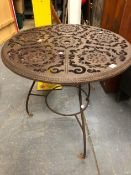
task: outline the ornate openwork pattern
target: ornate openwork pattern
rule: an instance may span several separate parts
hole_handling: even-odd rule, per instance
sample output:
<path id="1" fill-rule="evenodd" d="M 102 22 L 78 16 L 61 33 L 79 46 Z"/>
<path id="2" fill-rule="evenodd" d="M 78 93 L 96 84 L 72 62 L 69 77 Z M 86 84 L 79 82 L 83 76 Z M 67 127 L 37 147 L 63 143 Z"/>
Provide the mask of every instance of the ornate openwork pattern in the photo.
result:
<path id="1" fill-rule="evenodd" d="M 2 54 L 3 62 L 13 71 L 27 78 L 49 82 L 56 83 L 68 84 L 77 83 L 82 83 L 99 80 L 111 77 L 121 72 L 131 65 L 131 52 L 129 43 L 124 39 L 120 36 L 110 31 L 94 27 L 83 25 L 69 25 L 62 24 L 58 25 L 44 27 L 36 28 L 21 32 L 15 36 L 10 39 L 4 46 L 2 50 Z"/>

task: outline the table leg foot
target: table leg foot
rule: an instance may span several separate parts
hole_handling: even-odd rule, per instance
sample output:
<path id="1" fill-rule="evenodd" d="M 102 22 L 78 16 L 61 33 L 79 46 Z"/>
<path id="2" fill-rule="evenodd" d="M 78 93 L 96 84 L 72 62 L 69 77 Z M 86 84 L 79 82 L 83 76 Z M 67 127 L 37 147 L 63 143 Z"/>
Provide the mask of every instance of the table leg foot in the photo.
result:
<path id="1" fill-rule="evenodd" d="M 81 152 L 78 156 L 78 158 L 82 160 L 86 158 L 86 157 L 87 156 L 82 153 Z"/>
<path id="2" fill-rule="evenodd" d="M 33 117 L 33 114 L 32 113 L 28 113 L 29 117 Z"/>

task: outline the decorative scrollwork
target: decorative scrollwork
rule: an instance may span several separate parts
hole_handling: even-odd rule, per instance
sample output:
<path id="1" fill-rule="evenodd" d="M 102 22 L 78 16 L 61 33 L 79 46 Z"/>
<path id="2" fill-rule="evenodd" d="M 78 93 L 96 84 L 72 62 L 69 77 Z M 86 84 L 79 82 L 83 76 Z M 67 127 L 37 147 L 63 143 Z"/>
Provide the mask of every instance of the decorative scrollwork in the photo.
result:
<path id="1" fill-rule="evenodd" d="M 74 61 L 70 60 L 70 66 L 75 67 L 75 69 L 69 69 L 69 72 L 73 72 L 77 74 L 82 74 L 86 72 L 86 68 L 83 66 L 81 66 L 77 64 L 76 65 Z"/>
<path id="2" fill-rule="evenodd" d="M 71 77 L 76 74 L 78 78 L 82 75 L 87 78 L 91 75 L 102 74 L 117 68 L 123 64 L 130 59 L 129 50 L 130 46 L 128 42 L 118 35 L 114 33 L 107 30 L 95 27 L 83 25 L 69 25 L 61 24 L 57 25 L 35 28 L 21 32 L 9 40 L 2 50 L 5 56 L 5 60 L 16 68 L 17 66 L 21 70 L 26 72 L 29 71 L 34 75 L 48 77 L 49 74 L 56 77 L 57 76 L 63 79 L 68 75 Z"/>

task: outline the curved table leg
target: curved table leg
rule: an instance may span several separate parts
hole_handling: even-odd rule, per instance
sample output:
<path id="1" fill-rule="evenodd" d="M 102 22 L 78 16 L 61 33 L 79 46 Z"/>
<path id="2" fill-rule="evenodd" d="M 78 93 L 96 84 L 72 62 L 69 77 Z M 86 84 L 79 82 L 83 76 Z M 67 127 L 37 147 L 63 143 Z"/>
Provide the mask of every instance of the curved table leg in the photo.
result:
<path id="1" fill-rule="evenodd" d="M 86 155 L 86 136 L 85 123 L 85 118 L 84 113 L 82 109 L 83 105 L 82 107 L 82 98 L 81 89 L 81 85 L 79 85 L 79 100 L 81 115 L 81 127 L 83 135 L 83 153 L 81 154 L 81 158 L 85 159 Z M 88 90 L 90 91 L 90 89 Z M 90 94 L 90 92 L 88 93 Z"/>
<path id="2" fill-rule="evenodd" d="M 26 101 L 26 111 L 29 116 L 33 116 L 34 115 L 30 113 L 29 110 L 28 106 L 29 102 L 30 95 L 43 96 L 45 97 L 45 102 L 46 102 L 48 108 L 53 112 L 59 115 L 68 116 L 75 116 L 80 127 L 82 131 L 83 137 L 83 153 L 80 154 L 80 158 L 85 159 L 86 155 L 86 136 L 85 121 L 84 110 L 88 107 L 90 92 L 90 84 L 88 84 L 88 93 L 85 92 L 81 87 L 81 85 L 77 86 L 79 94 L 79 98 L 80 112 L 79 112 L 72 114 L 63 114 L 56 111 L 51 108 L 48 103 L 47 100 L 48 95 L 54 90 L 56 89 L 54 89 L 50 90 L 47 94 L 46 96 L 44 95 L 34 94 L 33 95 L 32 90 L 34 86 L 36 81 L 34 80 L 29 90 Z M 86 106 L 82 104 L 82 91 L 86 96 L 87 103 Z M 81 117 L 81 121 L 80 121 L 78 116 L 76 115 L 79 115 L 79 113 Z"/>
<path id="3" fill-rule="evenodd" d="M 90 83 L 88 83 L 88 95 L 87 96 L 88 100 L 89 100 L 91 89 Z"/>
<path id="4" fill-rule="evenodd" d="M 52 108 L 48 103 L 48 97 L 52 91 L 56 90 L 54 89 L 50 90 L 45 97 L 45 102 L 48 108 L 53 112 L 59 115 L 66 116 L 75 116 L 76 119 L 82 131 L 83 137 L 83 148 L 84 146 L 83 150 L 84 149 L 83 153 L 80 154 L 80 158 L 83 159 L 85 159 L 86 155 L 86 136 L 85 121 L 84 110 L 88 107 L 90 92 L 90 84 L 88 84 L 88 93 L 87 93 L 82 89 L 81 85 L 75 87 L 78 88 L 79 103 L 80 107 L 80 112 L 69 114 L 67 114 L 61 113 L 53 109 Z M 86 97 L 86 101 L 87 101 L 86 105 L 83 105 L 82 102 L 82 93 L 84 93 Z M 78 115 L 80 114 L 81 119 L 80 120 Z"/>
<path id="5" fill-rule="evenodd" d="M 33 114 L 29 112 L 29 100 L 31 93 L 36 81 L 34 80 L 29 90 L 26 101 L 26 111 L 29 116 L 29 117 L 33 116 Z"/>

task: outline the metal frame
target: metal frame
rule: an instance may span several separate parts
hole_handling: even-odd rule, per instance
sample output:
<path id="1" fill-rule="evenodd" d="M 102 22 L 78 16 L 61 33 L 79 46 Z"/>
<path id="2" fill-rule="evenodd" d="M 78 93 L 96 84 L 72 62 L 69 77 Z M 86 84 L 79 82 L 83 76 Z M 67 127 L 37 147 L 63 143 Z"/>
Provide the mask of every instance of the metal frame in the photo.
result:
<path id="1" fill-rule="evenodd" d="M 81 84 L 77 86 L 73 86 L 77 88 L 78 88 L 79 101 L 80 111 L 75 113 L 69 114 L 59 113 L 61 112 L 56 111 L 53 109 L 51 107 L 48 102 L 48 97 L 51 93 L 52 91 L 56 90 L 56 89 L 58 86 L 53 89 L 48 91 L 46 95 L 36 94 L 32 93 L 33 88 L 36 82 L 35 80 L 34 80 L 29 90 L 26 101 L 26 111 L 29 116 L 33 116 L 33 114 L 29 112 L 29 100 L 31 95 L 38 96 L 44 96 L 45 98 L 45 102 L 48 108 L 53 112 L 59 115 L 66 116 L 75 116 L 76 119 L 81 129 L 83 136 L 83 153 L 80 154 L 81 158 L 84 159 L 85 159 L 86 155 L 86 138 L 85 121 L 84 110 L 88 107 L 90 94 L 90 83 L 88 83 L 88 93 L 84 90 L 82 88 Z M 86 106 L 82 105 L 82 92 L 86 97 Z M 80 116 L 77 115 L 81 114 L 80 115 Z M 78 118 L 80 117 L 81 119 Z M 71 85 L 70 87 L 72 87 Z"/>

